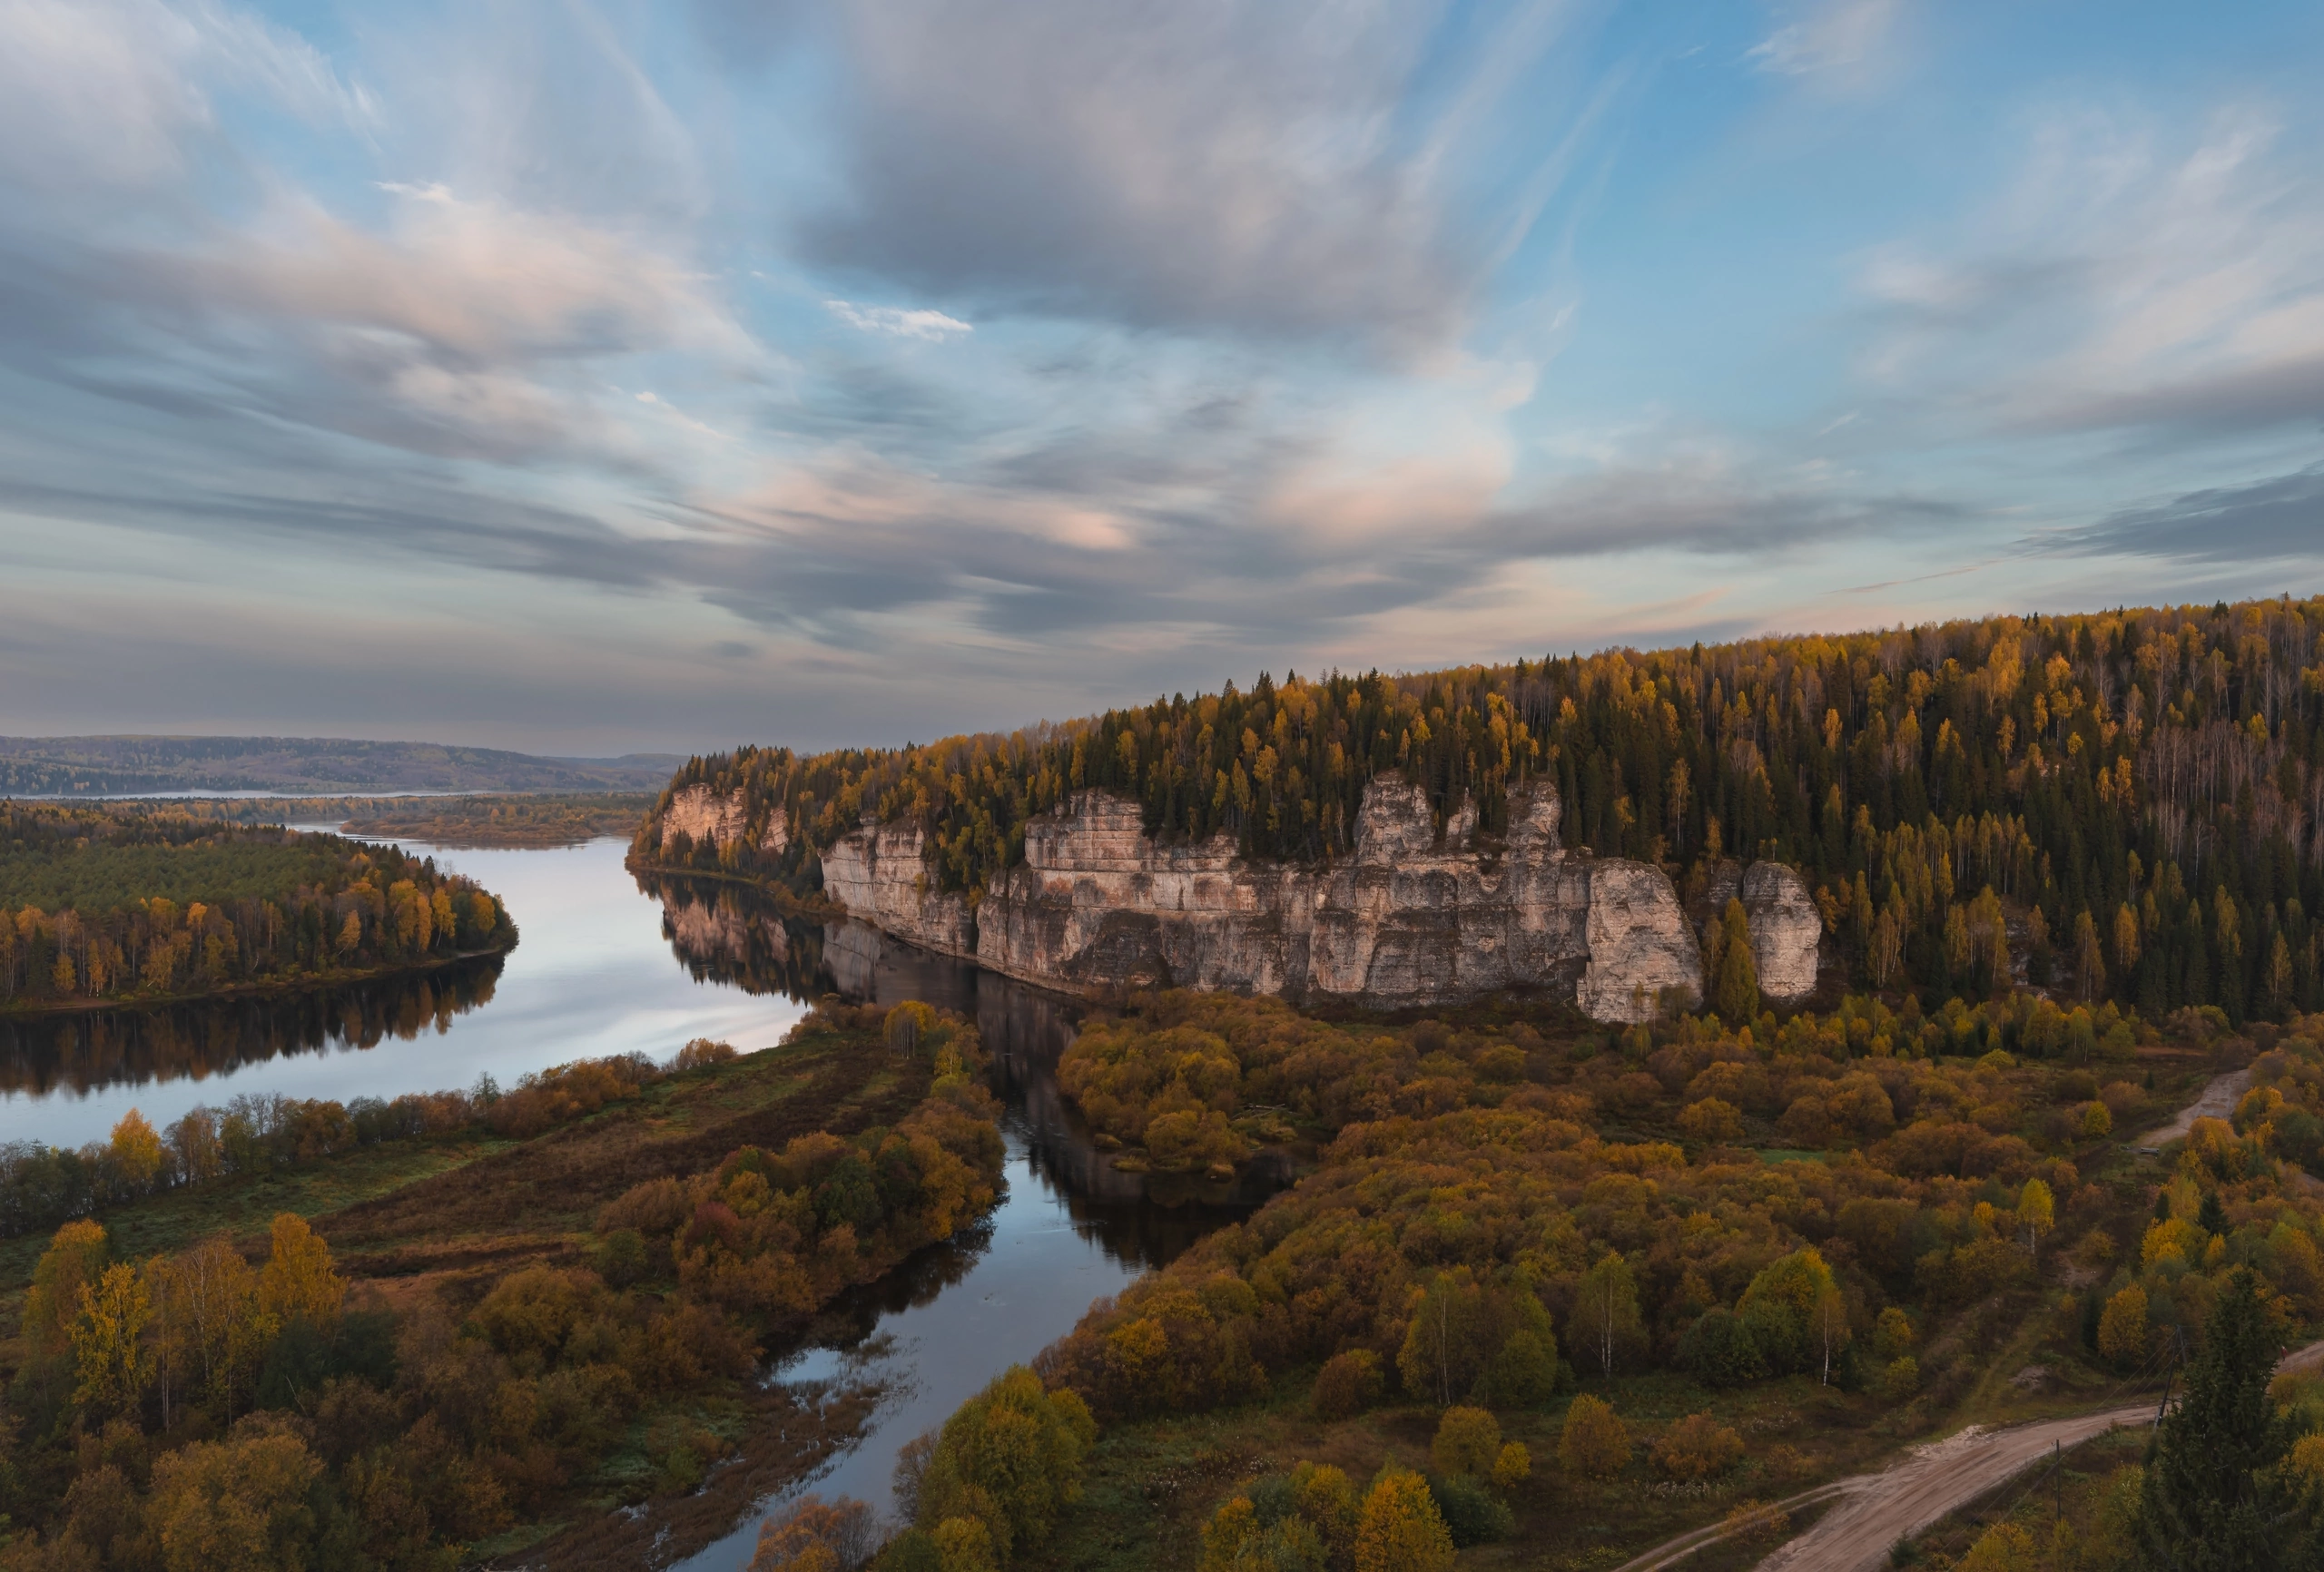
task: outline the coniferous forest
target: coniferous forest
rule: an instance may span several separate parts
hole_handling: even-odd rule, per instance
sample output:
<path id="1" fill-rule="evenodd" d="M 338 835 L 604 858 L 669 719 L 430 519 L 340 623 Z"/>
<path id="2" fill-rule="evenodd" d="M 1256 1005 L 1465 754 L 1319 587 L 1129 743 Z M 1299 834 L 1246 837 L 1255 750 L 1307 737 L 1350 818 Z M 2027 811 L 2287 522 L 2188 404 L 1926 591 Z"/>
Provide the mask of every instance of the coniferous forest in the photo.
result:
<path id="1" fill-rule="evenodd" d="M 1392 771 L 1424 784 L 1443 820 L 1473 797 L 1485 832 L 1505 825 L 1509 791 L 1534 779 L 1555 782 L 1568 846 L 1663 863 L 1695 888 L 1722 857 L 1779 858 L 1805 870 L 1852 986 L 1920 990 L 1929 1002 L 2004 988 L 2013 976 L 2093 1002 L 2113 1000 L 2152 1016 L 2213 1005 L 2235 1022 L 2324 1006 L 2324 597 L 1973 621 L 1846 635 L 1785 637 L 1645 653 L 1626 650 L 1409 675 L 1260 676 L 1249 690 L 1164 700 L 1076 722 L 889 750 L 743 749 L 688 761 L 662 799 L 698 784 L 743 797 L 750 833 L 716 846 L 654 842 L 658 809 L 637 840 L 644 859 L 816 889 L 819 851 L 869 815 L 927 827 L 935 882 L 973 895 L 1021 858 L 1026 821 L 1088 787 L 1139 800 L 1149 831 L 1168 839 L 1229 836 L 1246 856 L 1325 861 L 1349 852 L 1364 785 Z"/>
<path id="2" fill-rule="evenodd" d="M 415 966 L 514 945 L 517 930 L 497 896 L 393 847 L 266 827 L 238 827 L 169 813 L 116 814 L 93 810 L 0 802 L 0 1009 L 25 1010 L 192 996 Z"/>

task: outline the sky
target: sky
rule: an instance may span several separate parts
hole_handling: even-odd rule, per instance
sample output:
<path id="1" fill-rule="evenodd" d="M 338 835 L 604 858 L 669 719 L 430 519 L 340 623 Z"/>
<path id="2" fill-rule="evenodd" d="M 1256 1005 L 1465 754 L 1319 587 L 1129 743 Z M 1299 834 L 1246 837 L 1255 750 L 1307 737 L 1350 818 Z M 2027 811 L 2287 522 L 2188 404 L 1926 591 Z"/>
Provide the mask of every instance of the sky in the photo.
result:
<path id="1" fill-rule="evenodd" d="M 1408 669 L 1607 647 L 2324 588 L 2324 7 L 1962 0 L 1449 4 L 1370 0 L 369 0 L 355 5 L 176 0 L 0 0 L 0 732 L 224 732 L 422 738 L 565 753 L 900 742 L 1068 716 L 1289 669 Z"/>

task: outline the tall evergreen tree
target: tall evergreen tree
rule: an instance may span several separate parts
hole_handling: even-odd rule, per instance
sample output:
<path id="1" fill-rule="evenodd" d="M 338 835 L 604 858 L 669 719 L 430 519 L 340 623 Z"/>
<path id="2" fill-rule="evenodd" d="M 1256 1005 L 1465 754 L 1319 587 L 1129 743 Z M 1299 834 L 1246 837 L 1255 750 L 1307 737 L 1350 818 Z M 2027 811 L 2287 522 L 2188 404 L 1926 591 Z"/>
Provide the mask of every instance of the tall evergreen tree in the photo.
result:
<path id="1" fill-rule="evenodd" d="M 1713 1003 L 1720 1015 L 1732 1026 L 1740 1027 L 1754 1019 L 1759 1008 L 1760 993 L 1747 912 L 1739 899 L 1729 899 L 1723 917 L 1723 935 L 1712 995 Z"/>
<path id="2" fill-rule="evenodd" d="M 2147 1572 L 2280 1572 L 2324 1567 L 2324 1536 L 2303 1503 L 2288 1493 L 2274 1471 L 2293 1438 L 2275 1416 L 2266 1390 L 2280 1348 L 2249 1270 L 2237 1272 L 2209 1320 L 2202 1352 L 2187 1370 L 2185 1397 L 2158 1427 L 2132 1526 L 2139 1564 Z"/>

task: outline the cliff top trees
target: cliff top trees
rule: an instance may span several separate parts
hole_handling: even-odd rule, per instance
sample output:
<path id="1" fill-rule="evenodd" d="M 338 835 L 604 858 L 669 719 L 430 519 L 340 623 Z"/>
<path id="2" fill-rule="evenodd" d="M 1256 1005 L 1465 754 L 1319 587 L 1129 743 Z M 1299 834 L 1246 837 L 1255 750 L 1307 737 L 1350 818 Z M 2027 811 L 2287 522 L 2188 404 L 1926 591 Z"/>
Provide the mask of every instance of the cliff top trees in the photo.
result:
<path id="1" fill-rule="evenodd" d="M 2324 598 L 1947 624 L 1386 676 L 1289 678 L 1011 733 L 809 756 L 756 748 L 690 761 L 664 799 L 701 785 L 743 803 L 743 834 L 683 849 L 649 819 L 638 852 L 818 888 L 820 850 L 869 818 L 921 826 L 934 886 L 975 892 L 1021 860 L 1031 820 L 1092 787 L 1135 800 L 1151 833 L 1196 842 L 1223 833 L 1248 857 L 1326 862 L 1354 850 L 1365 786 L 1391 772 L 1419 788 L 1439 826 L 1473 824 L 1488 840 L 1508 830 L 1511 796 L 1536 780 L 1555 784 L 1565 845 L 1675 865 L 1690 889 L 1706 889 L 1721 857 L 1780 859 L 1807 870 L 1843 964 L 1872 987 L 1994 991 L 2017 959 L 2071 996 L 2137 1004 L 2148 1017 L 2210 1003 L 2231 1017 L 2324 1007 L 2324 840 L 2310 803 L 2324 760 L 2324 677 L 2316 676 Z M 2009 955 L 2004 915 L 2025 938 L 2023 958 Z"/>

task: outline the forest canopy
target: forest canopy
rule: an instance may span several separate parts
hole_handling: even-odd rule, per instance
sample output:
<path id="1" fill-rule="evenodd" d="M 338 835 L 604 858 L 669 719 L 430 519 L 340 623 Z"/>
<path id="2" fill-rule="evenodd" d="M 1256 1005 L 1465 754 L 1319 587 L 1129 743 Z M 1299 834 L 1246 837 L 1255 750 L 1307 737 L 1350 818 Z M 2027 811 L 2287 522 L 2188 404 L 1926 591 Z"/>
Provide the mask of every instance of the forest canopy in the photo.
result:
<path id="1" fill-rule="evenodd" d="M 1543 781 L 1559 791 L 1568 848 L 1659 862 L 1692 884 L 1727 856 L 1781 859 L 1806 871 L 1851 984 L 1945 997 L 2004 990 L 2014 978 L 2160 1014 L 2213 1004 L 2235 1021 L 2324 1007 L 2324 597 L 2059 616 L 1999 617 L 1845 635 L 1771 638 L 1645 653 L 1629 650 L 1407 675 L 1261 676 L 1249 690 L 1165 699 L 1079 721 L 892 749 L 805 753 L 751 747 L 688 761 L 635 842 L 641 861 L 753 876 L 805 892 L 820 887 L 820 852 L 868 817 L 923 826 L 932 884 L 975 898 L 1022 858 L 1026 822 L 1086 788 L 1108 789 L 1141 802 L 1147 830 L 1168 841 L 1226 836 L 1246 856 L 1324 862 L 1350 852 L 1364 787 L 1391 771 L 1424 787 L 1441 823 L 1472 799 L 1485 835 L 1505 827 L 1510 791 Z M 660 825 L 675 793 L 698 786 L 741 802 L 744 833 L 700 846 Z"/>
<path id="2" fill-rule="evenodd" d="M 129 817 L 93 810 L 0 802 L 0 1007 L 40 1008 L 94 1000 L 184 997 L 251 986 L 428 964 L 463 954 L 512 948 L 517 934 L 497 896 L 398 849 L 269 827 L 244 828 L 158 813 Z"/>

